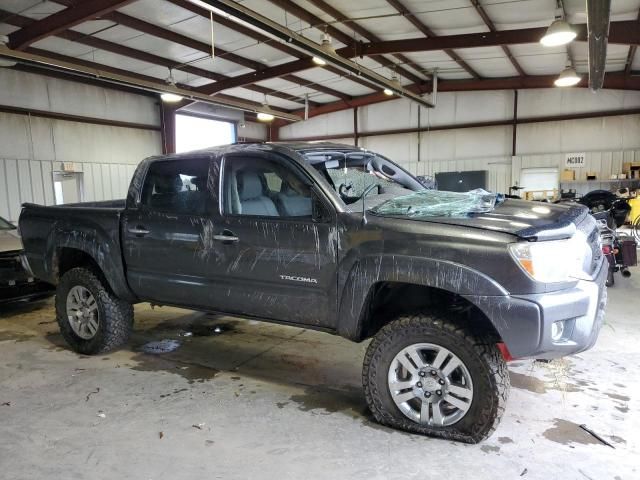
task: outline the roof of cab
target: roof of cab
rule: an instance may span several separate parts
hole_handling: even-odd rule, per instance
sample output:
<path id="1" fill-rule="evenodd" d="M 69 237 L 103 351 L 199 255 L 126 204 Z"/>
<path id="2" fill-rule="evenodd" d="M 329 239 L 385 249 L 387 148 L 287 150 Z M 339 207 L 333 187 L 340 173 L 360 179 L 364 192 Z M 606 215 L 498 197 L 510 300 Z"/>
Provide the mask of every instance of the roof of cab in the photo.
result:
<path id="1" fill-rule="evenodd" d="M 177 159 L 199 155 L 213 155 L 217 156 L 229 153 L 236 153 L 246 151 L 291 151 L 299 153 L 307 151 L 320 151 L 324 150 L 341 151 L 359 151 L 363 149 L 352 145 L 329 142 L 258 142 L 236 143 L 227 145 L 210 147 L 203 149 L 186 152 L 154 156 L 147 160 L 162 160 Z"/>

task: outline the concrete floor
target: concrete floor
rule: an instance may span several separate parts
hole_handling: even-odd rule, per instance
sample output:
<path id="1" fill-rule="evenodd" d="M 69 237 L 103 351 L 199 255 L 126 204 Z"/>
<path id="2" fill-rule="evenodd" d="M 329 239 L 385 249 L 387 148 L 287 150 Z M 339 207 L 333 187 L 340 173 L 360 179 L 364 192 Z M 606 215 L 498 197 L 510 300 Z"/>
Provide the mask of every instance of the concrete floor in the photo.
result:
<path id="1" fill-rule="evenodd" d="M 65 348 L 56 326 L 51 301 L 0 311 L 0 479 L 82 479 L 288 478 L 385 478 L 490 478 L 628 480 L 640 478 L 640 371 L 640 272 L 630 280 L 618 277 L 616 286 L 610 290 L 607 324 L 595 349 L 550 365 L 522 361 L 511 364 L 512 391 L 505 416 L 497 432 L 481 445 L 466 445 L 403 433 L 379 426 L 370 420 L 360 387 L 361 363 L 365 347 L 327 334 L 248 321 L 208 316 L 171 308 L 151 309 L 146 305 L 136 307 L 136 329 L 130 344 L 119 352 L 97 357 L 78 356 Z M 607 447 L 578 427 L 584 423 L 616 448 Z"/>

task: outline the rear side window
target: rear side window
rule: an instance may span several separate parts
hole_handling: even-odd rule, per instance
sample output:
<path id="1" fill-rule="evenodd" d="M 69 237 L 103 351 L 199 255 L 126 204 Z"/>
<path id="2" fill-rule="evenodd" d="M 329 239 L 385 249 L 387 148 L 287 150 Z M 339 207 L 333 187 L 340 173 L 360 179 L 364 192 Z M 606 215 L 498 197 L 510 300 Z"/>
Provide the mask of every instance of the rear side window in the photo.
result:
<path id="1" fill-rule="evenodd" d="M 208 168 L 209 160 L 205 158 L 201 159 L 195 159 L 160 161 L 152 163 L 146 176 L 142 192 L 141 204 L 148 209 L 161 212 L 180 214 L 203 215 L 207 213 L 209 205 L 207 191 Z"/>

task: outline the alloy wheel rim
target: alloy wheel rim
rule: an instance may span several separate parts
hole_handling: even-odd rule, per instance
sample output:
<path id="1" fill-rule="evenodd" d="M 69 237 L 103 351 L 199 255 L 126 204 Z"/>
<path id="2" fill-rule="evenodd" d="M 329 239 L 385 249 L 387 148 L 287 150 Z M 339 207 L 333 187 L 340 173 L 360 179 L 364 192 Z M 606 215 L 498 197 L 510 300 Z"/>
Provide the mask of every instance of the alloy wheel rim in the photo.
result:
<path id="1" fill-rule="evenodd" d="M 415 422 L 426 426 L 445 427 L 455 424 L 465 416 L 473 402 L 473 383 L 468 369 L 459 357 L 449 350 L 441 346 L 429 343 L 420 343 L 406 346 L 392 360 L 388 373 L 388 387 L 395 404 L 406 417 Z"/>
<path id="2" fill-rule="evenodd" d="M 70 290 L 67 296 L 66 307 L 68 321 L 74 333 L 82 339 L 88 340 L 94 337 L 98 331 L 99 323 L 99 313 L 96 300 L 90 291 L 82 286 L 73 286 Z"/>

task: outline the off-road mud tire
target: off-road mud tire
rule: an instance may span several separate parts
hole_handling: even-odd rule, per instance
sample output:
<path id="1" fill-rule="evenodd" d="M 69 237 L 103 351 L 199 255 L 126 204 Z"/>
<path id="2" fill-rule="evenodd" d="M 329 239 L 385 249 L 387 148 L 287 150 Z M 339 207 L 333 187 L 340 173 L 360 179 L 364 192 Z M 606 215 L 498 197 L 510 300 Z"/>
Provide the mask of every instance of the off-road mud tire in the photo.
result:
<path id="1" fill-rule="evenodd" d="M 440 314 L 419 314 L 402 316 L 384 326 L 374 337 L 369 346 L 364 359 L 363 374 L 363 384 L 367 403 L 376 421 L 384 425 L 410 432 L 471 443 L 477 443 L 488 437 L 495 431 L 504 412 L 510 386 L 509 376 L 506 363 L 496 344 L 497 339 L 481 331 L 476 333 L 469 323 L 445 312 Z M 388 385 L 388 370 L 395 355 L 405 347 L 421 342 L 440 345 L 448 349 L 462 360 L 471 374 L 473 386 L 473 398 L 471 406 L 464 417 L 452 425 L 445 427 L 426 426 L 415 422 L 405 416 L 394 403 Z"/>
<path id="2" fill-rule="evenodd" d="M 133 308 L 131 304 L 117 298 L 100 275 L 87 268 L 73 268 L 63 275 L 57 287 L 55 304 L 57 321 L 62 335 L 69 346 L 76 352 L 88 355 L 101 354 L 117 349 L 127 342 L 131 333 L 133 324 Z M 81 286 L 87 289 L 92 294 L 96 301 L 98 309 L 99 319 L 98 332 L 90 339 L 83 339 L 74 332 L 67 317 L 66 305 L 68 293 L 75 286 Z"/>

